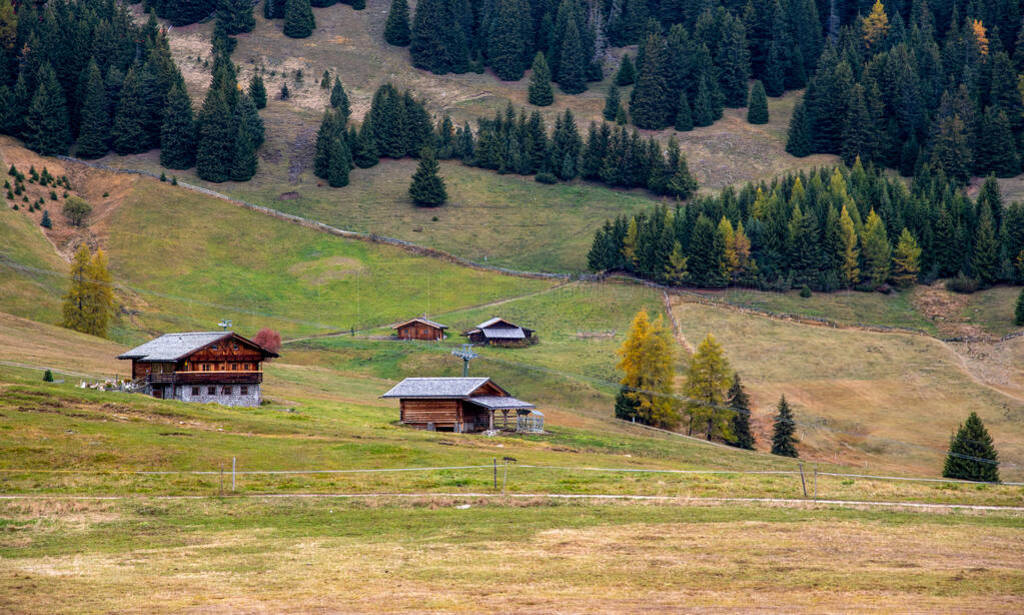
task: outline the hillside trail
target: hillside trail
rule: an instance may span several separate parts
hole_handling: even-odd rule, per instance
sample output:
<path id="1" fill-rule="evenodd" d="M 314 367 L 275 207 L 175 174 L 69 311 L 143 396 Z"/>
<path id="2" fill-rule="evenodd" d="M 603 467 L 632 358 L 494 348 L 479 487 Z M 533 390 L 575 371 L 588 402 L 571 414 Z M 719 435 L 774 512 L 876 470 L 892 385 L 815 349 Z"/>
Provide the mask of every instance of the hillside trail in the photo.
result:
<path id="1" fill-rule="evenodd" d="M 571 286 L 578 285 L 579 282 L 562 281 L 555 285 L 541 290 L 488 302 L 461 307 L 431 315 L 430 318 L 437 318 L 461 312 L 498 306 L 548 293 Z M 321 339 L 352 335 L 356 333 L 361 333 L 389 325 L 383 324 L 357 330 L 337 331 L 282 340 L 282 344 Z"/>

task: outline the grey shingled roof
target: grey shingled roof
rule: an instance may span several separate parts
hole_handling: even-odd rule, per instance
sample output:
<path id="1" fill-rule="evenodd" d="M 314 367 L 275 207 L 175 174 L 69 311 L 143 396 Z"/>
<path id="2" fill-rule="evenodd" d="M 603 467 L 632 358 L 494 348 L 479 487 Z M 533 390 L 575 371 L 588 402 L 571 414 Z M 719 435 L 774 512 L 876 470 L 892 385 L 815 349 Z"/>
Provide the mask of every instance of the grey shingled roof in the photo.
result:
<path id="1" fill-rule="evenodd" d="M 187 332 L 166 334 L 130 350 L 118 356 L 117 359 L 133 359 L 150 362 L 176 361 L 216 341 L 234 335 L 229 331 L 218 331 L 214 332 Z"/>
<path id="2" fill-rule="evenodd" d="M 384 398 L 467 398 L 476 390 L 488 382 L 490 378 L 482 377 L 431 378 L 406 378 L 382 396 Z"/>
<path id="3" fill-rule="evenodd" d="M 495 317 L 488 320 L 476 326 L 479 329 L 485 329 L 499 323 L 504 323 L 511 327 L 517 326 L 506 320 L 499 317 Z"/>
<path id="4" fill-rule="evenodd" d="M 481 330 L 486 339 L 525 339 L 526 335 L 523 329 L 519 327 L 513 328 L 502 328 L 492 329 L 486 328 Z"/>
<path id="5" fill-rule="evenodd" d="M 490 410 L 507 410 L 530 409 L 536 408 L 533 404 L 511 397 L 489 396 L 482 396 L 478 397 L 473 397 L 467 400 L 471 403 L 475 404 Z"/>
<path id="6" fill-rule="evenodd" d="M 444 325 L 428 319 L 420 317 L 417 317 L 395 325 L 391 328 L 396 329 L 405 325 L 416 322 L 420 322 L 436 328 L 445 329 L 450 328 L 446 325 Z"/>

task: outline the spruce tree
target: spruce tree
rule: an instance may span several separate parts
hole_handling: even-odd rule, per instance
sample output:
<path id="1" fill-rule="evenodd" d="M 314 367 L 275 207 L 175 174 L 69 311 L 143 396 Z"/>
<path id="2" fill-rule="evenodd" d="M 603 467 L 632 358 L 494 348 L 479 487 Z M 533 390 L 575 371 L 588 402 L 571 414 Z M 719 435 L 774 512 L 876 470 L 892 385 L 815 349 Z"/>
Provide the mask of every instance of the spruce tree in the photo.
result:
<path id="1" fill-rule="evenodd" d="M 340 119 L 337 110 L 328 110 L 324 113 L 315 143 L 313 165 L 314 175 L 327 180 L 330 167 L 332 142 L 343 130 L 344 124 Z"/>
<path id="2" fill-rule="evenodd" d="M 104 83 L 99 69 L 95 59 L 90 59 L 84 74 L 84 91 L 80 116 L 79 133 L 76 151 L 76 155 L 81 158 L 89 159 L 102 157 L 108 152 L 109 144 L 110 119 L 108 113 L 109 107 Z"/>
<path id="3" fill-rule="evenodd" d="M 1015 315 L 1014 324 L 1017 326 L 1024 326 L 1024 289 L 1023 287 L 1020 293 L 1019 293 L 1015 308 Z"/>
<path id="4" fill-rule="evenodd" d="M 618 87 L 613 83 L 609 88 L 608 92 L 605 99 L 605 105 L 603 111 L 603 117 L 608 121 L 614 121 L 619 114 L 621 102 Z"/>
<path id="5" fill-rule="evenodd" d="M 629 111 L 634 125 L 640 128 L 659 130 L 669 125 L 674 118 L 672 114 L 674 107 L 671 90 L 666 79 L 666 52 L 664 40 L 661 36 L 652 34 L 646 40 L 644 61 L 639 70 L 636 85 L 631 94 Z"/>
<path id="6" fill-rule="evenodd" d="M 996 235 L 995 224 L 991 207 L 986 205 L 981 210 L 976 231 L 975 232 L 971 260 L 974 276 L 985 287 L 990 286 L 1000 280 L 1000 273 L 999 242 Z"/>
<path id="7" fill-rule="evenodd" d="M 951 438 L 943 470 L 943 476 L 947 478 L 985 482 L 999 482 L 998 465 L 999 467 L 998 455 L 990 435 L 978 415 L 972 411 L 965 422 Z"/>
<path id="8" fill-rule="evenodd" d="M 813 140 L 805 102 L 801 100 L 796 106 L 788 128 L 786 148 L 786 152 L 796 157 L 805 157 L 813 153 Z"/>
<path id="9" fill-rule="evenodd" d="M 522 3 L 518 0 L 494 0 L 488 35 L 486 53 L 489 64 L 499 79 L 506 81 L 516 81 L 522 78 L 525 69 L 524 58 L 528 48 L 522 25 Z"/>
<path id="10" fill-rule="evenodd" d="M 310 0 L 286 0 L 284 18 L 283 33 L 290 38 L 304 38 L 308 37 L 312 34 L 316 27 L 315 19 L 310 4 Z"/>
<path id="11" fill-rule="evenodd" d="M 766 124 L 769 120 L 769 115 L 765 90 L 761 81 L 755 81 L 750 91 L 748 106 L 747 119 L 748 123 L 753 124 Z"/>
<path id="12" fill-rule="evenodd" d="M 692 111 L 693 121 L 694 125 L 700 127 L 709 126 L 713 124 L 715 120 L 715 114 L 713 96 L 711 87 L 706 76 L 701 76 L 699 80 Z"/>
<path id="13" fill-rule="evenodd" d="M 685 132 L 693 130 L 694 126 L 693 116 L 690 105 L 688 101 L 685 89 L 680 91 L 678 104 L 674 122 L 674 130 Z"/>
<path id="14" fill-rule="evenodd" d="M 728 17 L 722 28 L 721 39 L 715 61 L 719 76 L 719 82 L 724 99 L 724 104 L 729 107 L 741 107 L 746 104 L 748 96 L 748 88 L 747 84 L 750 76 L 750 56 L 747 44 L 744 25 L 739 18 Z"/>
<path id="15" fill-rule="evenodd" d="M 624 54 L 614 79 L 615 85 L 622 87 L 633 85 L 635 81 L 635 68 L 632 60 L 628 54 Z"/>
<path id="16" fill-rule="evenodd" d="M 121 95 L 112 124 L 111 135 L 112 149 L 122 155 L 145 151 L 146 136 L 144 123 L 146 117 L 141 78 L 137 70 L 133 68 L 128 72 L 121 91 Z"/>
<path id="17" fill-rule="evenodd" d="M 359 129 L 356 142 L 352 152 L 354 164 L 360 168 L 369 168 L 375 165 L 379 162 L 379 153 L 376 144 L 373 127 L 368 120 L 364 119 L 363 123 Z"/>
<path id="18" fill-rule="evenodd" d="M 872 127 L 872 122 L 865 102 L 863 87 L 859 84 L 855 84 L 852 90 L 843 129 L 840 151 L 842 159 L 847 165 L 852 166 L 858 157 L 866 163 L 871 160 L 873 148 L 877 145 L 877 140 Z"/>
<path id="19" fill-rule="evenodd" d="M 411 37 L 409 17 L 409 11 L 407 0 L 392 0 L 389 12 L 385 23 L 384 34 L 384 39 L 388 44 L 401 47 L 405 47 L 409 45 L 411 41 Z"/>
<path id="20" fill-rule="evenodd" d="M 975 151 L 975 169 L 980 174 L 994 173 L 997 177 L 1011 177 L 1017 175 L 1021 169 L 1021 162 L 1017 152 L 1017 146 L 1010 123 L 1005 112 L 995 107 L 988 107 L 982 119 L 977 147 Z"/>
<path id="21" fill-rule="evenodd" d="M 796 425 L 791 409 L 783 394 L 780 399 L 774 419 L 771 454 L 796 458 L 800 456 L 794 446 L 800 441 L 795 437 Z"/>
<path id="22" fill-rule="evenodd" d="M 196 156 L 195 123 L 191 99 L 181 83 L 175 83 L 168 94 L 167 105 L 164 115 L 164 122 L 161 130 L 160 153 L 160 161 L 162 166 L 172 169 L 188 169 L 194 165 Z"/>
<path id="23" fill-rule="evenodd" d="M 237 131 L 234 141 L 234 154 L 230 162 L 230 180 L 238 182 L 249 181 L 255 174 L 258 167 L 257 148 L 258 146 L 254 139 L 252 130 L 249 124 L 249 119 L 242 114 L 236 123 Z"/>
<path id="24" fill-rule="evenodd" d="M 343 86 L 339 78 L 335 77 L 334 83 L 331 90 L 330 99 L 330 106 L 338 110 L 341 115 L 343 124 L 347 120 L 350 115 L 350 107 L 348 98 Z"/>
<path id="25" fill-rule="evenodd" d="M 251 32 L 255 25 L 255 20 L 253 14 L 253 2 L 249 0 L 219 0 L 217 19 L 227 36 L 247 32 Z"/>
<path id="26" fill-rule="evenodd" d="M 235 139 L 237 135 L 237 128 L 234 124 L 232 111 L 229 107 L 220 88 L 211 88 L 197 117 L 196 172 L 201 179 L 213 182 L 222 182 L 230 179 L 233 157 L 235 153 Z"/>
<path id="27" fill-rule="evenodd" d="M 48 210 L 44 210 L 43 215 L 40 222 L 40 226 L 47 229 L 52 229 L 52 222 L 48 212 Z"/>
<path id="28" fill-rule="evenodd" d="M 557 76 L 560 89 L 567 94 L 579 94 L 586 90 L 586 75 L 589 62 L 584 50 L 580 31 L 575 19 L 569 18 L 567 28 L 563 38 Z"/>
<path id="29" fill-rule="evenodd" d="M 431 148 L 426 148 L 421 153 L 418 167 L 413 176 L 409 191 L 410 198 L 417 206 L 436 207 L 444 204 L 448 198 L 443 178 L 439 174 L 439 165 Z"/>
<path id="30" fill-rule="evenodd" d="M 349 172 L 352 167 L 352 157 L 345 133 L 340 130 L 332 136 L 329 146 L 329 157 L 327 175 L 328 184 L 332 187 L 342 187 L 348 185 L 349 181 Z"/>
<path id="31" fill-rule="evenodd" d="M 253 74 L 248 87 L 248 94 L 258 109 L 262 109 L 266 107 L 267 103 L 267 94 L 262 77 L 258 71 Z"/>
<path id="32" fill-rule="evenodd" d="M 283 19 L 285 16 L 285 10 L 286 0 L 264 0 L 264 17 L 267 19 Z"/>
<path id="33" fill-rule="evenodd" d="M 60 155 L 67 154 L 71 139 L 68 113 L 64 93 L 51 66 L 46 62 L 40 69 L 37 78 L 38 87 L 29 105 L 23 135 L 26 147 L 42 155 Z"/>
<path id="34" fill-rule="evenodd" d="M 538 106 L 548 106 L 554 103 L 554 98 L 551 83 L 551 74 L 545 57 L 543 53 L 538 51 L 533 61 L 528 92 L 528 102 L 533 105 Z"/>
<path id="35" fill-rule="evenodd" d="M 738 372 L 736 373 L 727 395 L 728 405 L 734 412 L 732 419 L 732 432 L 734 440 L 727 442 L 732 446 L 749 450 L 754 450 L 755 439 L 750 430 L 750 419 L 751 413 L 749 396 L 743 388 Z"/>

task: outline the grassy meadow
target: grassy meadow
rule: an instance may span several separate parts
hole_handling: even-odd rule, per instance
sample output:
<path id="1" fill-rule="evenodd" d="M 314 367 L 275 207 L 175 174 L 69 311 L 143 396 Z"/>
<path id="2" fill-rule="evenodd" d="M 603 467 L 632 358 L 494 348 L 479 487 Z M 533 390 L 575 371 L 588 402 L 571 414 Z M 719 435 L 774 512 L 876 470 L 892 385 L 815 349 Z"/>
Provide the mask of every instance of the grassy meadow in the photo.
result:
<path id="1" fill-rule="evenodd" d="M 122 502 L 46 500 L 0 502 L 0 584 L 9 612 L 289 612 L 342 610 L 356 612 L 581 612 L 626 613 L 713 609 L 739 612 L 784 607 L 787 612 L 905 611 L 1015 613 L 1021 609 L 1024 580 L 1021 565 L 1024 521 L 1019 517 L 860 511 L 823 508 L 796 510 L 728 505 L 550 503 L 539 499 L 501 503 L 472 498 L 431 498 L 418 501 L 234 498 L 175 501 L 142 499 Z"/>

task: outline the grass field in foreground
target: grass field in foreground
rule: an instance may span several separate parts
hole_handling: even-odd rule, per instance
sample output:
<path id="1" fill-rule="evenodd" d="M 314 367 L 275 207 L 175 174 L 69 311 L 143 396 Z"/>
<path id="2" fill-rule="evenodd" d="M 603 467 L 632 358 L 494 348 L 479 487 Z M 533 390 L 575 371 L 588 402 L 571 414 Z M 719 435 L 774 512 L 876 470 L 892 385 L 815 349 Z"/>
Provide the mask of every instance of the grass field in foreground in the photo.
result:
<path id="1" fill-rule="evenodd" d="M 522 502 L 504 506 L 473 499 L 434 498 L 416 502 L 242 499 L 221 500 L 92 502 L 45 500 L 0 502 L 0 587 L 9 613 L 77 612 L 81 613 L 226 611 L 291 613 L 327 610 L 366 612 L 563 612 L 644 613 L 692 610 L 819 612 L 881 611 L 1018 613 L 1024 605 L 1024 521 L 1018 516 L 879 512 L 831 509 L 799 510 L 737 506 L 699 506 Z"/>

